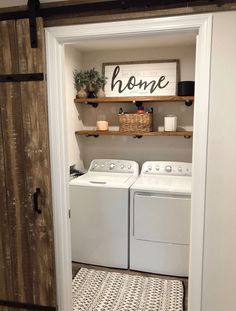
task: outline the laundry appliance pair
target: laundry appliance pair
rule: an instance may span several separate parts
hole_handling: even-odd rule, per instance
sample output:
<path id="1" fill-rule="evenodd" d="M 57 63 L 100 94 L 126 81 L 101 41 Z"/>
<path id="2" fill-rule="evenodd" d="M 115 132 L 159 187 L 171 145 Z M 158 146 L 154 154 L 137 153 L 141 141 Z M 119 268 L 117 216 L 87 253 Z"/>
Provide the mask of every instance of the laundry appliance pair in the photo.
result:
<path id="1" fill-rule="evenodd" d="M 87 173 L 70 181 L 71 224 L 72 244 L 72 261 L 102 266 L 136 270 L 169 275 L 188 276 L 188 271 L 190 224 L 191 190 L 191 163 L 158 161 L 144 162 L 139 176 L 139 165 L 134 161 L 103 159 L 92 160 Z"/>

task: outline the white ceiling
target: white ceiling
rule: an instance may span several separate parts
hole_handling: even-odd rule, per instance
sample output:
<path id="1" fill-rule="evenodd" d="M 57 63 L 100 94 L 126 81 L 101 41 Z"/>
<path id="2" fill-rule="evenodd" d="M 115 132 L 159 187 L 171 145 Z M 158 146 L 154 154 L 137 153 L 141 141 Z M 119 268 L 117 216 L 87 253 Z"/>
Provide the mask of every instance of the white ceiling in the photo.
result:
<path id="1" fill-rule="evenodd" d="M 177 33 L 169 32 L 171 33 L 159 34 L 141 34 L 137 36 L 131 36 L 111 38 L 103 38 L 95 39 L 97 38 L 89 39 L 84 39 L 73 45 L 75 47 L 80 51 L 84 52 L 88 51 L 105 50 L 130 49 L 139 48 L 155 48 L 160 47 L 183 46 L 196 45 L 196 38 L 197 32 L 187 32 Z"/>

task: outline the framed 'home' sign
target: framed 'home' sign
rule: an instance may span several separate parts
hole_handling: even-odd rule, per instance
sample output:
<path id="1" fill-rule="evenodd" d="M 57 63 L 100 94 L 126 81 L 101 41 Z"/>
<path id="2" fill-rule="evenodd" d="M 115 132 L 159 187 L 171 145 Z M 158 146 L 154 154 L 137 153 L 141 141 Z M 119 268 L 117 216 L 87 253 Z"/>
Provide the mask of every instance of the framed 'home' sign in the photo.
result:
<path id="1" fill-rule="evenodd" d="M 166 60 L 164 61 L 153 61 L 131 62 L 107 63 L 103 63 L 103 72 L 107 78 L 107 82 L 105 86 L 105 92 L 107 97 L 141 96 L 175 96 L 176 94 L 177 83 L 179 78 L 179 60 Z"/>

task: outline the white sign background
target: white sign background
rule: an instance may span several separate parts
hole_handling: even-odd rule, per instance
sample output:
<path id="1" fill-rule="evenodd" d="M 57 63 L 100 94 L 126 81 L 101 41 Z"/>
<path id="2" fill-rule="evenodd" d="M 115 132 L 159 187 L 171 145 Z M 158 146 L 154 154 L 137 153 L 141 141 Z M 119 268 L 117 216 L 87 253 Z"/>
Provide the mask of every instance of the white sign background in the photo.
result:
<path id="1" fill-rule="evenodd" d="M 157 62 L 127 63 L 103 63 L 103 70 L 107 78 L 107 82 L 105 86 L 105 92 L 107 97 L 113 97 L 136 96 L 175 96 L 176 94 L 177 79 L 179 60 L 170 60 L 166 61 Z M 146 81 L 148 85 L 148 82 L 155 81 L 156 85 L 162 76 L 166 78 L 159 84 L 163 86 L 168 82 L 169 82 L 166 87 L 162 88 L 157 87 L 152 93 L 151 90 L 151 83 L 145 90 L 144 86 L 139 86 L 129 87 L 133 89 L 125 88 L 131 76 L 135 76 L 135 84 L 139 84 L 140 80 L 143 82 Z M 117 66 L 119 66 L 120 70 L 116 77 L 113 80 L 113 91 L 112 88 L 112 78 L 114 71 Z M 119 86 L 125 91 L 119 92 Z M 134 81 L 133 78 L 131 85 Z M 122 82 L 116 82 L 120 80 Z"/>

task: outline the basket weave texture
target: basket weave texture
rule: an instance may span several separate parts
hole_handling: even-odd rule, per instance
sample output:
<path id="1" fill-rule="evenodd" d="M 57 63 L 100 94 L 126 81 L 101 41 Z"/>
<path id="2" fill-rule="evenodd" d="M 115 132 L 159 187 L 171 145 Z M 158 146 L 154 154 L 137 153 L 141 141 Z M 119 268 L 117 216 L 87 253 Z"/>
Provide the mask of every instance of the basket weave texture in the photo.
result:
<path id="1" fill-rule="evenodd" d="M 147 112 L 143 113 L 121 113 L 117 116 L 119 116 L 119 130 L 122 132 L 149 132 L 153 131 L 153 113 L 151 112 Z"/>

